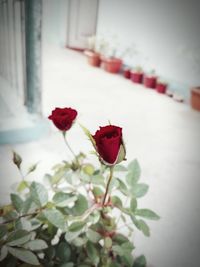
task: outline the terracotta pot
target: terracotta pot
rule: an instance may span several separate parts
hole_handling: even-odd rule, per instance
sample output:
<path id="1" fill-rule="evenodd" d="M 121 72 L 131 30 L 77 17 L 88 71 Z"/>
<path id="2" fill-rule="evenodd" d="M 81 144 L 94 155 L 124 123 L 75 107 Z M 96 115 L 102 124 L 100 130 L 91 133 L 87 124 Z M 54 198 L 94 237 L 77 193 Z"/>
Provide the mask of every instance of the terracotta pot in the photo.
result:
<path id="1" fill-rule="evenodd" d="M 167 84 L 159 82 L 156 84 L 156 90 L 158 93 L 165 94 L 167 89 Z"/>
<path id="2" fill-rule="evenodd" d="M 157 77 L 155 76 L 145 76 L 144 79 L 144 85 L 145 87 L 155 89 L 157 80 Z"/>
<path id="3" fill-rule="evenodd" d="M 100 55 L 100 54 L 93 51 L 87 50 L 83 53 L 87 56 L 88 63 L 92 66 L 96 67 L 100 67 L 101 62 Z"/>
<path id="4" fill-rule="evenodd" d="M 125 69 L 123 73 L 123 74 L 126 79 L 130 79 L 131 75 L 131 73 L 130 69 Z"/>
<path id="5" fill-rule="evenodd" d="M 103 67 L 105 71 L 112 73 L 118 73 L 120 71 L 122 64 L 122 60 L 117 58 L 111 58 L 101 57 L 101 59 L 103 63 Z"/>
<path id="6" fill-rule="evenodd" d="M 143 79 L 143 73 L 141 72 L 131 71 L 131 80 L 135 83 L 142 83 Z"/>
<path id="7" fill-rule="evenodd" d="M 198 87 L 191 88 L 191 105 L 193 109 L 200 111 L 200 86 Z"/>

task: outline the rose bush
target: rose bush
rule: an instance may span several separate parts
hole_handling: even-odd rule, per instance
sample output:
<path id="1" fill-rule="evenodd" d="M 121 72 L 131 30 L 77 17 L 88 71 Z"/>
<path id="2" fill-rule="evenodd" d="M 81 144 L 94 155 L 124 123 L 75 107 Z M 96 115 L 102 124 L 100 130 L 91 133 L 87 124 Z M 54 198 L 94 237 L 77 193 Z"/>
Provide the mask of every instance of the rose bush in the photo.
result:
<path id="1" fill-rule="evenodd" d="M 159 216 L 151 210 L 138 208 L 138 199 L 144 196 L 148 190 L 148 185 L 140 182 L 141 170 L 138 161 L 134 160 L 125 166 L 118 163 L 126 158 L 121 127 L 110 125 L 101 127 L 93 136 L 86 128 L 82 127 L 95 149 L 100 160 L 98 165 L 91 164 L 84 153 L 75 154 L 67 142 L 65 132 L 70 129 L 78 113 L 69 108 L 60 109 L 56 108 L 49 117 L 61 131 L 67 146 L 74 156 L 72 161 L 64 161 L 53 166 L 52 170 L 43 177 L 43 183 L 28 180 L 27 176 L 37 170 L 37 164 L 31 165 L 25 173 L 22 158 L 14 151 L 13 156 L 13 161 L 22 176 L 22 180 L 18 184 L 15 192 L 10 194 L 11 202 L 0 208 L 0 266 L 16 267 L 14 266 L 26 267 L 30 266 L 53 267 L 146 267 L 146 261 L 143 255 L 136 258 L 133 253 L 134 248 L 133 239 L 133 232 L 135 227 L 146 236 L 150 236 L 150 230 L 145 220 L 158 220 Z"/>

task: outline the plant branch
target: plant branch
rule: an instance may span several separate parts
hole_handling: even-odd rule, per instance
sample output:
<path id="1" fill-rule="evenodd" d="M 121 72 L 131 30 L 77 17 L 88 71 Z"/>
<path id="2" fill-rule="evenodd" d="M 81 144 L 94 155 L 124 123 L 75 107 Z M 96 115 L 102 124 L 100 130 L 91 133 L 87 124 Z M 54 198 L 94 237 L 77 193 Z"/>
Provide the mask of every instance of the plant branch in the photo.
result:
<path id="1" fill-rule="evenodd" d="M 42 211 L 40 210 L 38 211 L 34 211 L 36 212 L 21 215 L 16 218 L 11 219 L 3 222 L 1 223 L 0 224 L 1 225 L 2 225 L 14 222 L 15 221 L 24 217 L 33 216 L 37 215 Z"/>

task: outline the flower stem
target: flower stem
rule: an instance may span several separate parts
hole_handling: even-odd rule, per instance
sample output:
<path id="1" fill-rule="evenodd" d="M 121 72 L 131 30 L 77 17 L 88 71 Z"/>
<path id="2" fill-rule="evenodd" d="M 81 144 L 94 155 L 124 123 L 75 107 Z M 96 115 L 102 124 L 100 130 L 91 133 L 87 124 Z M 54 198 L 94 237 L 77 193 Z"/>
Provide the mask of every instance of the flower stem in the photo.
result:
<path id="1" fill-rule="evenodd" d="M 65 137 L 66 136 L 66 132 L 63 131 L 62 133 L 63 135 L 64 141 L 66 145 L 74 157 L 77 163 L 78 163 L 78 161 L 76 157 L 76 155 L 69 144 Z"/>
<path id="2" fill-rule="evenodd" d="M 106 189 L 103 200 L 102 205 L 103 207 L 105 205 L 106 199 L 107 197 L 110 184 L 111 181 L 113 176 L 113 168 L 114 170 L 113 166 L 111 167 L 110 168 L 110 173 L 108 181 L 106 187 Z"/>

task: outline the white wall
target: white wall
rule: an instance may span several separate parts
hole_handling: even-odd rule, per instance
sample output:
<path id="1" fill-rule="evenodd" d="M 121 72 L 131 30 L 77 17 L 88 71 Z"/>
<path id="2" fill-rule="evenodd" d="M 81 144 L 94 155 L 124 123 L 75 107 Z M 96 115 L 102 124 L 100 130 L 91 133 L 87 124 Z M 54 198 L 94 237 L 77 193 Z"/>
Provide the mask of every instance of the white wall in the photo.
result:
<path id="1" fill-rule="evenodd" d="M 47 42 L 49 44 L 58 45 L 62 47 L 66 47 L 67 33 L 67 25 L 68 5 L 69 1 L 67 0 L 43 0 L 43 38 L 44 46 Z"/>
<path id="2" fill-rule="evenodd" d="M 123 50 L 128 47 L 134 47 L 139 53 L 131 56 L 131 55 L 125 57 L 125 62 L 133 66 L 140 64 L 147 70 L 155 69 L 158 74 L 170 80 L 183 84 L 187 88 L 196 84 L 200 84 L 200 1 L 196 0 L 117 0 L 100 0 L 97 34 L 109 38 L 115 36 Z"/>

